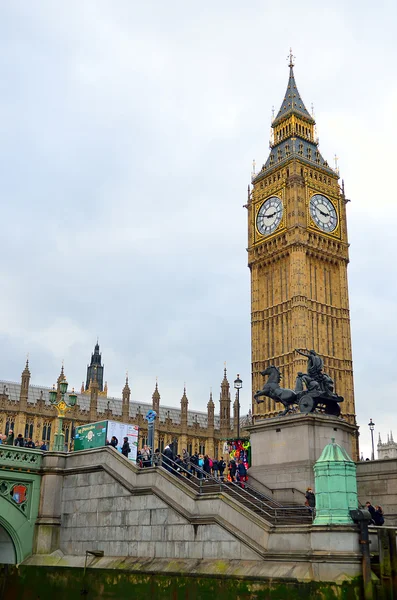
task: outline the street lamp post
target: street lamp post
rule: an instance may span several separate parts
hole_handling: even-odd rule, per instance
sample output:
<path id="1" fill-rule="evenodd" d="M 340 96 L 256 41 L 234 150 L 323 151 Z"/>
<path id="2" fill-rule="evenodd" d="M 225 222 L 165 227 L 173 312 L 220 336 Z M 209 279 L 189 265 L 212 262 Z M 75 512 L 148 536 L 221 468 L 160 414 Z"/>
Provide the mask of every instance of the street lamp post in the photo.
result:
<path id="1" fill-rule="evenodd" d="M 64 434 L 62 430 L 63 421 L 67 412 L 73 408 L 76 404 L 77 396 L 72 388 L 72 393 L 68 397 L 69 402 L 65 400 L 68 384 L 66 380 L 62 380 L 59 385 L 60 397 L 59 399 L 58 392 L 53 385 L 53 388 L 49 394 L 50 403 L 56 408 L 58 415 L 58 431 L 55 433 L 53 451 L 60 451 L 64 452 Z"/>
<path id="2" fill-rule="evenodd" d="M 237 374 L 237 378 L 234 382 L 234 387 L 237 391 L 237 439 L 241 438 L 240 437 L 240 406 L 239 393 L 243 383 L 239 376 L 239 374 Z"/>
<path id="3" fill-rule="evenodd" d="M 372 420 L 372 418 L 371 418 L 369 423 L 368 424 L 371 433 L 372 451 L 371 460 L 375 460 L 374 449 L 374 438 L 373 436 L 375 424 Z"/>

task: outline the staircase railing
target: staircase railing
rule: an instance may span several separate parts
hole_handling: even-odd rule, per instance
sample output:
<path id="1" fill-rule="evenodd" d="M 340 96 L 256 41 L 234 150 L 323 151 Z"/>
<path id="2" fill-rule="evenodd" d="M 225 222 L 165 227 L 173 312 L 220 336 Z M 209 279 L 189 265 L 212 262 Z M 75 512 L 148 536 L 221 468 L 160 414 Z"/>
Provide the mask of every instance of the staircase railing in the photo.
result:
<path id="1" fill-rule="evenodd" d="M 267 497 L 250 486 L 242 487 L 236 482 L 225 481 L 224 479 L 215 477 L 197 465 L 192 463 L 176 462 L 162 453 L 158 457 L 158 466 L 160 466 L 180 479 L 188 479 L 190 484 L 195 490 L 200 495 L 208 493 L 213 493 L 216 489 L 227 494 L 233 493 L 234 496 L 246 506 L 257 513 L 259 512 L 265 519 L 274 522 L 293 522 L 311 522 L 312 518 L 312 514 L 307 507 L 292 507 L 284 506 Z"/>

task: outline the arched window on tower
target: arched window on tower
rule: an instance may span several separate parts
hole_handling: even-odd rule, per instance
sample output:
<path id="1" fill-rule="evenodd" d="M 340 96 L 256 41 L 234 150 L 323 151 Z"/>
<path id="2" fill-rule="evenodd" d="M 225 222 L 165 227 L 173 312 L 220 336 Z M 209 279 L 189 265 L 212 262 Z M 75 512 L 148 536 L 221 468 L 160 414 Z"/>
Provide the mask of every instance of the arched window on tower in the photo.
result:
<path id="1" fill-rule="evenodd" d="M 43 426 L 43 431 L 42 440 L 48 442 L 50 441 L 51 435 L 51 423 L 49 422 L 45 422 Z"/>
<path id="2" fill-rule="evenodd" d="M 11 429 L 15 434 L 14 428 L 15 424 L 14 420 L 14 416 L 7 416 L 6 421 L 5 431 L 5 435 L 9 435 L 8 434 Z"/>
<path id="3" fill-rule="evenodd" d="M 24 435 L 25 439 L 28 438 L 33 438 L 33 434 L 34 426 L 33 421 L 30 420 L 26 422 L 25 427 Z"/>

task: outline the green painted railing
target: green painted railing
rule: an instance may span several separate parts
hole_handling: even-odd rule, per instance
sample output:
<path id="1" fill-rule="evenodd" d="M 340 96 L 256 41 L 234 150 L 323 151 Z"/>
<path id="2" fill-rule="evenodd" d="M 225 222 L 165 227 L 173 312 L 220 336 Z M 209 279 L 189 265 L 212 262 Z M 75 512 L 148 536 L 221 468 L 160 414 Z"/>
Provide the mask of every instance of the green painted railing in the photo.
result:
<path id="1" fill-rule="evenodd" d="M 41 467 L 43 456 L 43 451 L 28 448 L 24 448 L 0 444 L 0 469 L 32 471 L 38 471 Z"/>

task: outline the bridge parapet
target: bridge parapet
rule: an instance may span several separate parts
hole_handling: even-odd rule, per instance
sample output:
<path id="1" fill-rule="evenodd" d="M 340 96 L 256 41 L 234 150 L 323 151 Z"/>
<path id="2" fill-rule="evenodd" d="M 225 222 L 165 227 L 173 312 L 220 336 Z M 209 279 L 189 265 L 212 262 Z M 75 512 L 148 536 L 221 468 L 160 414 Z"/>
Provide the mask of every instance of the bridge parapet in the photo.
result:
<path id="1" fill-rule="evenodd" d="M 21 470 L 31 472 L 40 470 L 42 465 L 43 455 L 43 451 L 28 448 L 24 448 L 6 445 L 0 445 L 0 469 L 5 470 Z"/>

